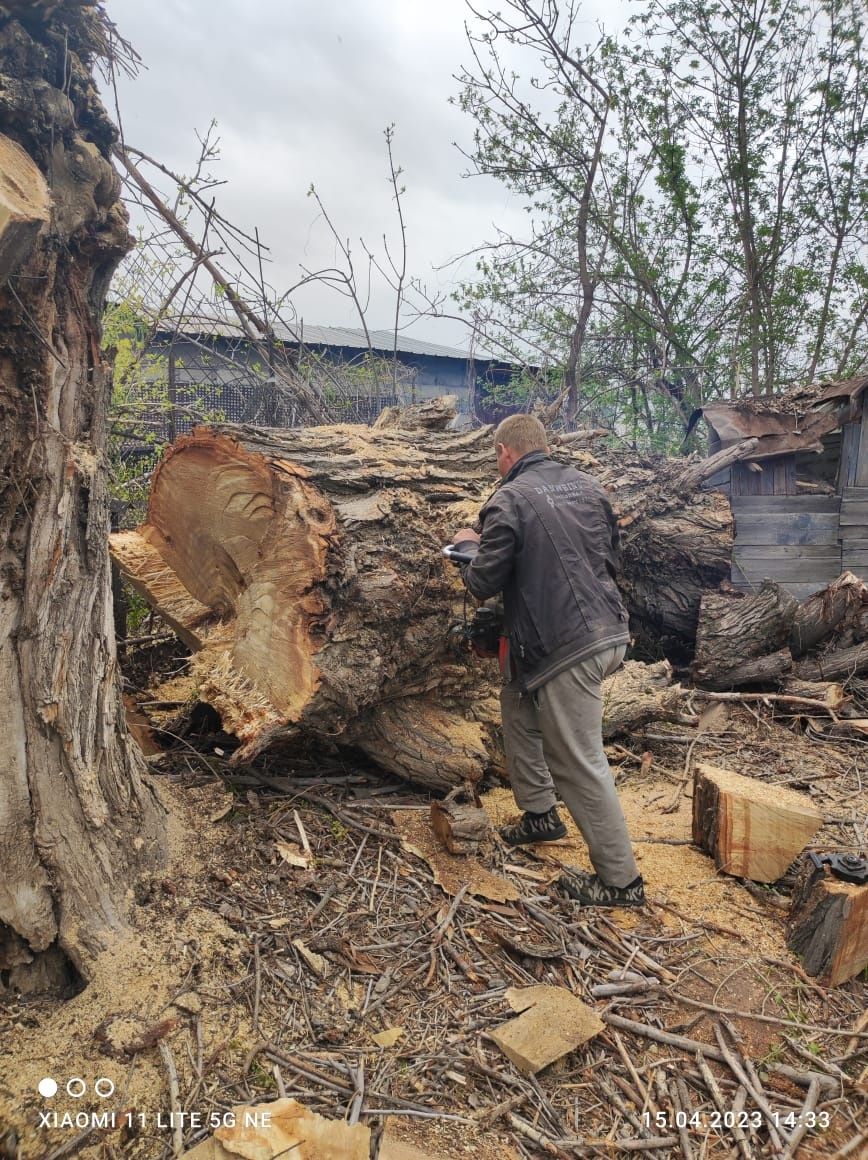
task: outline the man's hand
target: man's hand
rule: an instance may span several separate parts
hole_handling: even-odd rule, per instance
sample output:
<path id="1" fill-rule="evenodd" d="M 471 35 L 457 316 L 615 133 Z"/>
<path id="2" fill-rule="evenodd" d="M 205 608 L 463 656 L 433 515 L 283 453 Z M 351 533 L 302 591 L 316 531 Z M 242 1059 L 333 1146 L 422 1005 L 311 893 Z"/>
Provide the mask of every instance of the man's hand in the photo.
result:
<path id="1" fill-rule="evenodd" d="M 481 539 L 480 535 L 471 528 L 464 528 L 453 534 L 452 543 L 456 545 L 470 541 L 479 545 Z"/>

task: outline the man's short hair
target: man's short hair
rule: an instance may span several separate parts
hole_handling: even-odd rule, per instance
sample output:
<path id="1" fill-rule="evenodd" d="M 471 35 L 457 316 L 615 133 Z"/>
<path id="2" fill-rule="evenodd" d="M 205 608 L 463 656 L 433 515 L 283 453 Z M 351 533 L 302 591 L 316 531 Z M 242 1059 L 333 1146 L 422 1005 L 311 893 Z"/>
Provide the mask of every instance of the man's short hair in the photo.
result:
<path id="1" fill-rule="evenodd" d="M 509 416 L 500 422 L 494 434 L 495 446 L 502 443 L 516 453 L 522 456 L 533 451 L 547 450 L 547 436 L 542 422 L 535 416 L 524 413 Z"/>

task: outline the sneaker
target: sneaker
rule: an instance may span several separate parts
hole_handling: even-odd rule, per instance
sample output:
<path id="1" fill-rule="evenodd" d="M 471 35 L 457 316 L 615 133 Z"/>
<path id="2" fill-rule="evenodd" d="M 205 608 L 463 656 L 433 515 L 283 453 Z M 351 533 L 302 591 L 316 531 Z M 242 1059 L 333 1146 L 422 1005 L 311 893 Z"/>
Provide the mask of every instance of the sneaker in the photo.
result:
<path id="1" fill-rule="evenodd" d="M 592 874 L 573 868 L 566 868 L 559 880 L 559 884 L 568 895 L 584 906 L 615 907 L 639 907 L 645 904 L 644 883 L 640 875 L 626 886 L 621 888 L 605 884 L 596 874 Z"/>
<path id="2" fill-rule="evenodd" d="M 515 846 L 555 841 L 565 838 L 567 834 L 566 827 L 560 818 L 556 806 L 541 814 L 537 813 L 525 812 L 519 822 L 502 827 L 499 831 L 501 837 L 508 846 Z"/>

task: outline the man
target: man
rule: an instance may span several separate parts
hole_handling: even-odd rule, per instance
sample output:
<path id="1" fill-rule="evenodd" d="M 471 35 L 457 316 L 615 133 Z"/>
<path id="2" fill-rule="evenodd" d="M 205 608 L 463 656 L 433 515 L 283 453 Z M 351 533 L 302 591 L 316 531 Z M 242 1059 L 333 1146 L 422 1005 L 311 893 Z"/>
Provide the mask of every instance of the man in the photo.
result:
<path id="1" fill-rule="evenodd" d="M 502 591 L 509 653 L 507 681 L 500 694 L 508 772 L 516 801 L 524 813 L 519 823 L 502 828 L 501 837 L 511 846 L 558 840 L 567 834 L 556 807 L 556 789 L 586 840 L 595 874 L 567 867 L 560 885 L 584 906 L 641 906 L 644 902 L 644 887 L 635 862 L 625 822 L 602 743 L 602 680 L 621 664 L 629 640 L 627 618 L 615 580 L 618 528 L 604 489 L 589 475 L 550 459 L 544 427 L 536 417 L 522 414 L 508 417 L 497 428 L 494 439 L 501 485 L 480 511 L 481 536 L 469 527 L 456 532 L 453 542 L 475 558 L 461 569 L 466 588 L 481 601 Z"/>

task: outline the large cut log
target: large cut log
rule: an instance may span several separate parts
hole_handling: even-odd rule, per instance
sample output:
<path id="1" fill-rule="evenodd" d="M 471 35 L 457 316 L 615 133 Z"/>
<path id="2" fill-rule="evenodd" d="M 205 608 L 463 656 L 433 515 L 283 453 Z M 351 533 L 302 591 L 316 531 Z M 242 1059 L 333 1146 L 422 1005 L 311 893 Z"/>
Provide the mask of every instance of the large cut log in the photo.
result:
<path id="1" fill-rule="evenodd" d="M 792 595 L 771 580 L 765 580 L 756 592 L 748 594 L 711 592 L 702 598 L 697 636 L 693 675 L 698 684 L 710 689 L 721 690 L 751 683 L 777 680 L 793 666 L 788 644 L 798 603 Z"/>
<path id="2" fill-rule="evenodd" d="M 493 455 L 488 431 L 461 436 L 347 426 L 286 431 L 198 430 L 175 443 L 155 473 L 145 526 L 113 537 L 112 553 L 125 574 L 195 652 L 191 668 L 200 699 L 217 708 L 225 728 L 244 742 L 235 759 L 246 761 L 277 738 L 304 731 L 374 748 L 383 765 L 439 788 L 479 778 L 488 764 L 488 721 L 465 718 L 491 697 L 489 667 L 467 655 L 457 662 L 448 649 L 448 626 L 461 615 L 461 580 L 439 551 L 455 526 L 470 519 L 482 498 L 481 480 L 490 481 Z"/>
<path id="3" fill-rule="evenodd" d="M 271 744 L 305 733 L 361 748 L 386 769 L 440 791 L 501 768 L 496 666 L 453 651 L 450 629 L 464 614 L 465 596 L 458 572 L 440 554 L 454 529 L 473 520 L 496 478 L 490 429 L 454 435 L 425 426 L 449 416 L 430 408 L 407 425 L 335 426 L 282 431 L 223 426 L 197 429 L 172 446 L 155 474 L 145 525 L 112 537 L 112 555 L 126 577 L 194 651 L 190 673 L 198 699 L 216 708 L 226 729 L 242 742 L 233 760 L 245 762 Z M 604 729 L 609 736 L 676 712 L 680 691 L 671 686 L 671 668 L 665 663 L 628 666 L 605 688 Z M 604 479 L 611 471 L 582 450 L 563 453 L 568 460 Z M 632 506 L 631 529 L 640 522 L 635 473 L 619 495 Z M 697 512 L 717 511 L 716 504 L 700 496 Z M 659 501 L 650 520 L 671 519 Z M 707 537 L 693 526 L 694 546 Z M 658 571 L 669 575 L 675 565 L 663 563 Z M 686 511 L 680 517 L 686 530 L 692 523 Z"/>
<path id="4" fill-rule="evenodd" d="M 806 658 L 796 665 L 795 674 L 800 680 L 813 682 L 820 681 L 844 681 L 868 670 L 868 641 L 849 648 L 832 651 L 813 658 Z"/>
<path id="5" fill-rule="evenodd" d="M 868 885 L 845 881 L 833 876 L 827 868 L 818 868 L 808 860 L 797 878 L 790 909 L 787 942 L 790 949 L 801 956 L 807 973 L 820 978 L 825 985 L 834 986 L 853 978 L 868 965 Z"/>
<path id="6" fill-rule="evenodd" d="M 823 816 L 807 796 L 785 787 L 764 783 L 722 768 L 700 763 L 694 773 L 692 834 L 694 842 L 713 857 L 718 868 L 729 874 L 759 882 L 773 882 L 779 879 L 821 826 Z"/>

